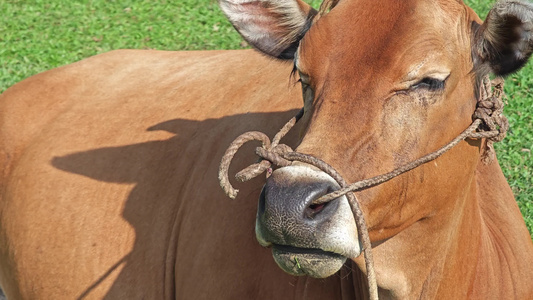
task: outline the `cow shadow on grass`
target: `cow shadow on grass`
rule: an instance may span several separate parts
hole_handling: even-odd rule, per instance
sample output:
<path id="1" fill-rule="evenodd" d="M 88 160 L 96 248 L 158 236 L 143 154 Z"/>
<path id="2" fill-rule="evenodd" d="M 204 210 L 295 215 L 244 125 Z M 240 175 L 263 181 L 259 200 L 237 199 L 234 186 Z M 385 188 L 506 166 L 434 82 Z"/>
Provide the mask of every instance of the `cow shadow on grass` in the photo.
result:
<path id="1" fill-rule="evenodd" d="M 240 186 L 243 190 L 236 202 L 226 199 L 219 187 L 217 172 L 219 161 L 230 142 L 245 130 L 259 130 L 272 137 L 298 110 L 275 113 L 250 113 L 200 121 L 181 119 L 168 120 L 149 127 L 148 131 L 162 130 L 175 135 L 167 139 L 123 146 L 100 148 L 53 158 L 52 165 L 58 169 L 105 182 L 135 184 L 125 201 L 121 198 L 115 201 L 123 202 L 122 216 L 135 230 L 135 240 L 132 251 L 114 265 L 80 295 L 79 299 L 84 299 L 115 272 L 120 272 L 106 295 L 106 299 L 151 298 L 145 292 L 153 287 L 154 282 L 166 290 L 166 296 L 176 297 L 172 284 L 176 279 L 175 274 L 185 270 L 173 270 L 175 256 L 179 243 L 206 235 L 218 236 L 213 243 L 236 243 L 234 247 L 227 247 L 213 254 L 212 250 L 200 247 L 195 253 L 199 256 L 210 253 L 219 257 L 209 257 L 210 264 L 218 270 L 226 268 L 251 268 L 248 264 L 262 265 L 261 259 L 266 259 L 265 264 L 274 264 L 269 252 L 265 249 L 263 257 L 239 258 L 237 262 L 228 260 L 226 256 L 245 255 L 238 252 L 247 248 L 247 243 L 253 243 L 254 247 L 259 247 L 255 240 L 254 227 L 257 199 L 248 199 L 247 195 L 257 196 L 265 177 L 255 179 L 249 184 L 250 188 Z M 245 146 L 237 155 L 231 169 L 231 174 L 257 160 L 253 153 L 254 144 Z M 247 228 L 242 230 L 216 228 L 232 220 Z M 295 128 L 284 141 L 295 147 L 299 129 Z M 150 278 L 144 282 L 139 280 L 138 272 L 145 272 Z M 184 268 L 198 266 L 184 261 Z M 194 286 L 190 278 L 179 278 Z M 225 215 L 224 211 L 231 211 L 231 216 Z M 205 282 L 202 284 L 217 284 L 217 282 Z M 165 269 L 164 264 L 172 267 Z"/>

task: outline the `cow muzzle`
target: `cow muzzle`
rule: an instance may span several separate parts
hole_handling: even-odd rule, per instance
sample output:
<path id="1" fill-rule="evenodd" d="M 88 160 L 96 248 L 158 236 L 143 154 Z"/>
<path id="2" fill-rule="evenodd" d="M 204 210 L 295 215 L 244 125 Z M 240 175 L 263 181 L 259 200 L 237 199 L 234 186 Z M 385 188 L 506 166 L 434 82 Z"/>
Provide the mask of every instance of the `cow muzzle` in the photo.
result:
<path id="1" fill-rule="evenodd" d="M 289 166 L 277 170 L 269 177 L 260 196 L 256 224 L 256 237 L 260 244 L 266 247 L 272 247 L 273 256 L 278 265 L 286 272 L 293 275 L 307 275 L 319 278 L 327 277 L 337 272 L 348 258 L 354 258 L 360 255 L 362 248 L 358 239 L 357 227 L 349 204 L 345 196 L 340 197 L 324 204 L 314 205 L 313 201 L 326 194 L 339 189 L 338 185 L 329 175 L 306 166 Z"/>

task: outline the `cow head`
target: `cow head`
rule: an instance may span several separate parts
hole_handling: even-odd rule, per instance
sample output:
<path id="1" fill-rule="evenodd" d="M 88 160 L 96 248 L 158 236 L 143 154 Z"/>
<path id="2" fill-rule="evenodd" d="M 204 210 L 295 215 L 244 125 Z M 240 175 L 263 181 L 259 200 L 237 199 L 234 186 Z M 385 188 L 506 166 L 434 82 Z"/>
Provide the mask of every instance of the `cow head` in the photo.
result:
<path id="1" fill-rule="evenodd" d="M 234 26 L 251 45 L 266 54 L 280 59 L 293 60 L 301 81 L 305 113 L 302 119 L 304 129 L 297 151 L 319 157 L 337 169 L 349 183 L 388 172 L 439 148 L 453 139 L 471 123 L 477 100 L 477 85 L 480 78 L 488 73 L 505 75 L 522 67 L 533 51 L 533 5 L 517 0 L 502 1 L 496 4 L 483 24 L 472 10 L 459 1 L 405 0 L 341 0 L 323 4 L 324 12 L 320 14 L 300 0 L 220 0 L 220 5 Z M 263 246 L 272 246 L 274 258 L 282 269 L 292 274 L 325 277 L 335 273 L 347 258 L 354 259 L 362 268 L 357 230 L 352 213 L 344 196 L 323 205 L 311 205 L 312 200 L 339 188 L 333 179 L 324 173 L 304 164 L 294 164 L 277 170 L 267 181 L 260 198 L 256 227 L 257 238 Z M 437 222 L 441 228 L 449 228 L 461 215 L 460 211 L 473 192 L 472 188 L 482 142 L 478 140 L 466 140 L 435 161 L 419 167 L 379 186 L 356 192 L 365 215 L 372 243 L 376 246 L 401 234 L 415 236 L 423 229 L 440 241 L 430 225 Z"/>

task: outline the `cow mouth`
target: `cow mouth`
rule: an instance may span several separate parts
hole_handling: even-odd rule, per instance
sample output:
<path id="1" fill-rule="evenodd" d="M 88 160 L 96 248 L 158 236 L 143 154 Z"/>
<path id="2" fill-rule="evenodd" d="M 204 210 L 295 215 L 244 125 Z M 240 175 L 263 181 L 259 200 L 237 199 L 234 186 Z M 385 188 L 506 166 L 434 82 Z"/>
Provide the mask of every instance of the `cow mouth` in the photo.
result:
<path id="1" fill-rule="evenodd" d="M 300 276 L 306 275 L 317 278 L 324 278 L 332 275 L 338 271 L 343 265 L 347 258 L 340 254 L 319 249 L 305 248 L 300 248 L 283 245 L 275 245 L 272 246 L 272 251 L 274 259 L 280 268 L 291 275 Z"/>

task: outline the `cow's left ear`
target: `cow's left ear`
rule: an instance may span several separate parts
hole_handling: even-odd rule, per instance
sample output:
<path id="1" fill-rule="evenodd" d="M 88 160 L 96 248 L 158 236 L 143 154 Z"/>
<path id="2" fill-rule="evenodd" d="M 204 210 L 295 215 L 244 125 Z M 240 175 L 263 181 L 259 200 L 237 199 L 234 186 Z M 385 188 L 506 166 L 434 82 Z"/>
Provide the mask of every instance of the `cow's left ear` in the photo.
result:
<path id="1" fill-rule="evenodd" d="M 282 59 L 293 59 L 299 42 L 311 25 L 314 17 L 317 13 L 314 9 L 304 2 L 300 0 L 219 0 L 219 5 L 232 24 L 248 43 L 257 49 L 268 55 Z"/>
<path id="2" fill-rule="evenodd" d="M 473 51 L 476 68 L 488 68 L 491 73 L 499 76 L 503 76 L 514 72 L 523 67 L 533 52 L 533 4 L 525 1 L 517 0 L 506 0 L 497 2 L 489 13 L 484 23 L 476 29 L 474 40 L 474 47 Z"/>

